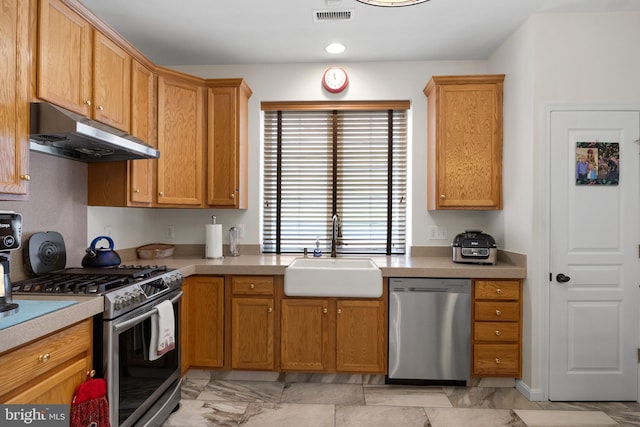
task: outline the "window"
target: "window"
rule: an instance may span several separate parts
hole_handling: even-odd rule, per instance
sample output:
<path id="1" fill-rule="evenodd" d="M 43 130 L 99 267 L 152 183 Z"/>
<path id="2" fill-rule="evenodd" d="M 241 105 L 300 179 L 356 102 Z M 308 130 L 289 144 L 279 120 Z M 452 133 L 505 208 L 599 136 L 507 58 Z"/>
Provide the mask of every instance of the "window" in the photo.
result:
<path id="1" fill-rule="evenodd" d="M 336 252 L 346 254 L 403 254 L 406 249 L 406 189 L 407 111 L 409 102 L 372 103 L 263 103 L 264 117 L 264 180 L 263 253 L 300 253 L 305 248 L 313 249 L 317 238 L 324 253 L 330 251 L 332 234 L 332 218 L 335 213 L 340 217 L 340 234 Z"/>

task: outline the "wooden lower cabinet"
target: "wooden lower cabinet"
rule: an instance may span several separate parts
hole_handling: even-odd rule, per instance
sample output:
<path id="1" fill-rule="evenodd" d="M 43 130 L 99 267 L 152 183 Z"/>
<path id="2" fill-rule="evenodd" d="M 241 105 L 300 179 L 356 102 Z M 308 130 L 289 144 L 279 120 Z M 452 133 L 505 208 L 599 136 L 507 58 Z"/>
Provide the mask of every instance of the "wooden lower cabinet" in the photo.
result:
<path id="1" fill-rule="evenodd" d="M 275 346 L 275 320 L 276 313 L 274 276 L 232 276 L 230 280 L 231 284 L 231 295 L 229 302 L 231 308 L 230 325 L 230 347 L 231 369 L 262 370 L 272 370 L 276 369 Z"/>
<path id="2" fill-rule="evenodd" d="M 336 372 L 349 372 L 386 373 L 387 345 L 386 308 L 385 300 L 327 299 L 293 299 L 287 298 L 282 301 L 281 313 L 281 370 Z"/>
<path id="3" fill-rule="evenodd" d="M 522 282 L 518 280 L 474 280 L 473 288 L 472 325 L 472 376 L 477 377 L 487 376 L 520 378 L 521 374 L 521 365 L 522 293 Z"/>
<path id="4" fill-rule="evenodd" d="M 183 338 L 182 367 L 183 372 L 191 366 L 196 367 L 222 367 L 224 362 L 224 342 L 223 338 L 224 324 L 224 278 L 211 276 L 191 276 L 184 279 L 183 290 L 185 294 L 183 298 L 181 325 Z"/>
<path id="5" fill-rule="evenodd" d="M 87 374 L 92 368 L 92 319 L 88 319 L 74 325 L 0 355 L 0 403 L 23 404 L 70 404 L 76 387 L 86 379 Z"/>

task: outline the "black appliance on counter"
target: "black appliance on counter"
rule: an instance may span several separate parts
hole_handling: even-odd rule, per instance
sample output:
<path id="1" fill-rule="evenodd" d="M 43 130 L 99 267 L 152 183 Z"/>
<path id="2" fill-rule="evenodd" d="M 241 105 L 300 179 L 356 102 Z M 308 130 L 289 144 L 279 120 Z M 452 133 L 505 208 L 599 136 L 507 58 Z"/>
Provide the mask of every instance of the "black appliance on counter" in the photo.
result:
<path id="1" fill-rule="evenodd" d="M 0 317 L 5 317 L 19 312 L 19 305 L 13 302 L 12 295 L 12 288 L 10 280 L 10 251 L 20 248 L 21 243 L 22 221 L 22 215 L 11 211 L 0 211 Z"/>
<path id="2" fill-rule="evenodd" d="M 133 266 L 122 265 L 108 268 L 69 268 L 51 272 L 37 277 L 13 283 L 12 288 L 14 294 L 63 295 L 82 297 L 103 296 L 105 310 L 94 318 L 94 367 L 99 375 L 106 379 L 112 427 L 125 427 L 135 425 L 161 425 L 179 405 L 181 380 L 180 373 L 181 350 L 179 345 L 156 360 L 150 360 L 149 353 L 152 316 L 158 311 L 156 306 L 165 301 L 170 301 L 173 306 L 175 322 L 175 343 L 180 343 L 180 305 L 183 277 L 179 271 L 162 266 Z"/>
<path id="3" fill-rule="evenodd" d="M 462 233 L 456 235 L 452 243 L 453 261 L 459 263 L 491 264 L 495 264 L 497 259 L 497 246 L 494 238 L 488 234 L 478 230 L 467 230 Z"/>

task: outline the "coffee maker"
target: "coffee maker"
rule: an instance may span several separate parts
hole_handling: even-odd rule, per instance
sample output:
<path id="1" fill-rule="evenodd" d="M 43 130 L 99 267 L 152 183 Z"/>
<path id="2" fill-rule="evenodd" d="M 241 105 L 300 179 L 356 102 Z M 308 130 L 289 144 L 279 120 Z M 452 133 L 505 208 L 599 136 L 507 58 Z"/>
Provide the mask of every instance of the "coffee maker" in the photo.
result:
<path id="1" fill-rule="evenodd" d="M 12 290 L 9 273 L 10 265 L 10 251 L 19 249 L 21 244 L 22 220 L 22 216 L 17 213 L 9 211 L 0 211 L 0 318 L 4 317 L 17 313 L 19 308 L 18 304 L 12 302 Z"/>

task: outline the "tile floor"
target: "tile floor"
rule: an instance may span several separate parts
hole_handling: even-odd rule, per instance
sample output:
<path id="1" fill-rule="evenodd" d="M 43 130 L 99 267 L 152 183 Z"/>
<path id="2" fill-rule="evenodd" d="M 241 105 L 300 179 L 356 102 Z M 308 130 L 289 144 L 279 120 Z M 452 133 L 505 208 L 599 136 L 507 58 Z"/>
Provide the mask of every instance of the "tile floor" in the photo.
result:
<path id="1" fill-rule="evenodd" d="M 640 404 L 625 402 L 562 402 L 530 402 L 513 387 L 459 387 L 439 386 L 419 387 L 395 385 L 384 385 L 384 376 L 343 375 L 282 374 L 267 372 L 226 372 L 190 370 L 183 380 L 181 407 L 163 425 L 169 427 L 233 426 L 288 427 L 457 427 L 592 426 L 640 426 Z"/>

